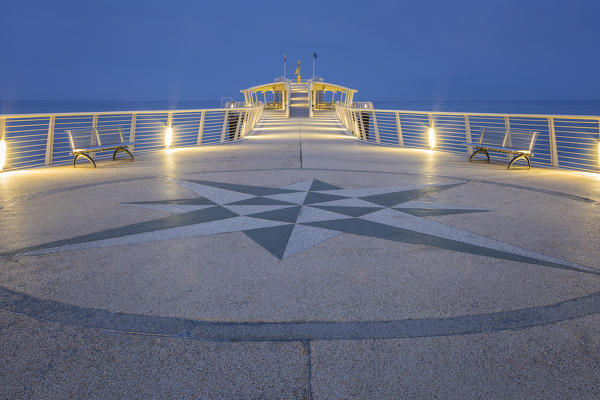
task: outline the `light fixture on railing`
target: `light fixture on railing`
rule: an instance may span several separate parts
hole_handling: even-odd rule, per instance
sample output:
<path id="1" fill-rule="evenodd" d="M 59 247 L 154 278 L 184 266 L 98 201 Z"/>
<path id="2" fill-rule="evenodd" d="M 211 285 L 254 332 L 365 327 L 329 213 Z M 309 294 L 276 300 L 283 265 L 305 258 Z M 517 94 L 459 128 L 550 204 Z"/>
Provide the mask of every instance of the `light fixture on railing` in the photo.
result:
<path id="1" fill-rule="evenodd" d="M 435 129 L 432 127 L 431 126 L 428 130 L 429 140 L 429 145 L 430 149 L 434 149 L 436 145 L 436 136 Z"/>
<path id="2" fill-rule="evenodd" d="M 2 172 L 5 164 L 6 158 L 6 145 L 5 140 L 0 140 L 0 172 Z"/>
<path id="3" fill-rule="evenodd" d="M 171 147 L 172 142 L 172 138 L 173 134 L 172 127 L 170 127 L 170 126 L 166 128 L 165 135 L 165 148 L 168 149 Z"/>

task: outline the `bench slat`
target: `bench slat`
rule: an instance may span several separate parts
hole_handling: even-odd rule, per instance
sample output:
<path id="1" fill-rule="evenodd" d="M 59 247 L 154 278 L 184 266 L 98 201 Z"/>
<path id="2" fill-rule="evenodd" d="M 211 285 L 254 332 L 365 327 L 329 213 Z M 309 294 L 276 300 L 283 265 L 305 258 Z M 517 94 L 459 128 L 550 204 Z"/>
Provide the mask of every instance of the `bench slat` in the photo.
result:
<path id="1" fill-rule="evenodd" d="M 509 163 L 508 168 L 521 158 L 524 158 L 530 168 L 530 162 L 529 158 L 533 155 L 533 149 L 538 132 L 534 131 L 520 130 L 509 130 L 487 129 L 483 127 L 478 141 L 466 144 L 473 147 L 475 151 L 471 154 L 470 162 L 477 153 L 484 153 L 489 161 L 490 159 L 487 151 L 493 151 L 517 155 Z"/>
<path id="2" fill-rule="evenodd" d="M 115 159 L 117 152 L 122 151 L 128 153 L 133 161 L 133 156 L 127 147 L 135 145 L 131 142 L 125 141 L 123 135 L 121 128 L 106 128 L 100 129 L 96 128 L 73 130 L 66 130 L 71 148 L 71 154 L 75 157 L 73 163 L 75 166 L 77 159 L 81 156 L 87 158 L 95 167 L 96 165 L 90 154 L 102 151 L 114 150 L 113 159 Z"/>

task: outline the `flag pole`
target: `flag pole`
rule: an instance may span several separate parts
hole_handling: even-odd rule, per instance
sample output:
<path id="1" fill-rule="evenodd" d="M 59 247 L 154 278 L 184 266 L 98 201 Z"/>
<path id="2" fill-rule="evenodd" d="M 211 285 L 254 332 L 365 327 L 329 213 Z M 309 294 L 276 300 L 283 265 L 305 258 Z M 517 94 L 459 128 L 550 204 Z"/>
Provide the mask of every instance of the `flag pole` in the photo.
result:
<path id="1" fill-rule="evenodd" d="M 286 78 L 286 66 L 287 62 L 286 55 L 284 52 L 283 63 L 283 77 L 285 81 Z"/>

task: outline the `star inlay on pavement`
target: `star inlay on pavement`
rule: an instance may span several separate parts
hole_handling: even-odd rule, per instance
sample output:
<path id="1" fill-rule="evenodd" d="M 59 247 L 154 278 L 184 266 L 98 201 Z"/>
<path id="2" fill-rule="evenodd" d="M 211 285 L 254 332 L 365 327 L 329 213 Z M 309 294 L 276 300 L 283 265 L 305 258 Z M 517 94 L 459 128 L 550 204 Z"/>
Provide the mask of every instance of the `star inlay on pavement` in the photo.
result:
<path id="1" fill-rule="evenodd" d="M 382 187 L 355 189 L 346 189 L 315 179 L 311 179 L 280 188 L 265 187 L 196 180 L 175 180 L 178 184 L 194 192 L 198 197 L 179 199 L 122 203 L 126 206 L 141 207 L 173 214 L 168 216 L 30 247 L 11 252 L 12 255 L 33 255 L 146 242 L 233 232 L 242 232 L 278 259 L 284 259 L 343 233 L 348 233 L 404 243 L 423 245 L 460 252 L 550 267 L 600 274 L 596 269 L 553 257 L 431 220 L 426 217 L 453 214 L 479 213 L 489 210 L 455 207 L 422 200 L 445 190 L 455 188 L 465 183 L 412 186 Z"/>

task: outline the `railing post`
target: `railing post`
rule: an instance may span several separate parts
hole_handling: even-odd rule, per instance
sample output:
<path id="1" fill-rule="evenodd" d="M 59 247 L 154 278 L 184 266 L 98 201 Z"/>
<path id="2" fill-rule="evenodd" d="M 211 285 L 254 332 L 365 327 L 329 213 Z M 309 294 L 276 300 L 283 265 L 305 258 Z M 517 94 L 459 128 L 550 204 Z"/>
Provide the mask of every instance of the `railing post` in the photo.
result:
<path id="1" fill-rule="evenodd" d="M 0 160 L 0 172 L 2 172 L 5 167 L 8 163 L 7 157 L 8 159 L 8 157 L 6 149 L 6 144 L 5 140 L 6 132 L 6 118 L 0 118 L 0 145 L 4 145 L 0 149 L 0 158 L 3 158 L 3 160 Z"/>
<path id="2" fill-rule="evenodd" d="M 360 120 L 361 134 L 361 138 L 368 141 L 368 138 L 364 129 L 364 122 L 362 116 L 362 111 L 360 112 L 358 112 L 358 119 Z"/>
<path id="3" fill-rule="evenodd" d="M 97 113 L 92 116 L 92 127 L 90 141 L 90 145 L 93 146 L 97 146 L 101 144 L 98 141 L 99 138 L 97 130 L 98 117 Z M 90 156 L 94 161 L 95 158 L 95 153 L 91 153 Z"/>
<path id="4" fill-rule="evenodd" d="M 47 139 L 46 145 L 45 162 L 46 165 L 52 165 L 53 153 L 54 132 L 55 122 L 55 116 L 50 116 L 49 121 Z"/>
<path id="5" fill-rule="evenodd" d="M 167 128 L 170 128 L 170 137 L 167 144 L 165 142 L 167 150 L 168 149 L 172 147 L 173 147 L 173 136 L 172 124 L 173 112 L 168 112 L 167 117 Z"/>
<path id="6" fill-rule="evenodd" d="M 556 137 L 554 119 L 553 117 L 549 117 L 548 119 L 549 137 L 550 153 L 551 165 L 555 167 L 559 167 L 558 153 L 557 150 Z"/>
<path id="7" fill-rule="evenodd" d="M 356 135 L 359 139 L 363 140 L 362 131 L 360 130 L 359 121 L 358 122 L 359 117 L 358 112 L 355 110 L 351 110 L 351 114 L 352 116 L 355 129 L 355 137 Z"/>
<path id="8" fill-rule="evenodd" d="M 372 111 L 373 124 L 375 132 L 376 139 L 376 143 L 380 143 L 380 137 L 377 123 L 375 111 Z"/>
<path id="9" fill-rule="evenodd" d="M 132 144 L 130 147 L 131 152 L 133 152 L 135 147 L 135 140 L 136 120 L 136 115 L 137 114 L 133 113 L 131 118 L 130 131 L 129 136 L 129 140 Z"/>
<path id="10" fill-rule="evenodd" d="M 0 141 L 5 140 L 6 132 L 6 118 L 0 118 Z"/>
<path id="11" fill-rule="evenodd" d="M 236 131 L 234 137 L 234 139 L 240 139 L 241 127 L 242 116 L 243 112 L 239 112 L 238 114 L 238 118 L 237 122 Z"/>
<path id="12" fill-rule="evenodd" d="M 241 138 L 245 137 L 248 132 L 248 129 L 250 125 L 251 111 L 252 110 L 246 110 L 242 112 L 244 116 L 243 121 L 241 125 L 240 138 Z"/>
<path id="13" fill-rule="evenodd" d="M 510 131 L 510 120 L 509 116 L 505 116 L 504 118 L 505 130 L 505 134 L 502 146 L 511 146 L 512 140 L 511 142 Z M 507 153 L 506 157 L 510 160 L 511 159 L 512 155 L 511 153 Z"/>
<path id="14" fill-rule="evenodd" d="M 399 146 L 402 147 L 404 146 L 402 130 L 401 123 L 399 115 L 399 112 L 395 112 L 395 116 L 397 129 L 398 143 Z"/>
<path id="15" fill-rule="evenodd" d="M 464 116 L 465 125 L 466 143 L 472 143 L 471 129 L 470 126 L 470 119 L 468 115 Z M 467 146 L 467 154 L 471 155 L 473 151 L 472 146 L 468 145 Z"/>
<path id="16" fill-rule="evenodd" d="M 429 129 L 434 129 L 434 134 L 437 134 L 437 132 L 435 132 L 435 123 L 434 118 L 432 113 L 428 113 L 428 116 L 429 128 L 427 132 L 428 134 L 428 146 L 426 146 L 432 150 L 435 148 L 432 145 L 432 143 L 430 134 Z M 434 136 L 435 142 L 437 142 L 437 137 Z"/>
<path id="17" fill-rule="evenodd" d="M 226 130 L 228 123 L 228 118 L 229 112 L 227 109 L 224 113 L 224 117 L 221 134 L 220 142 L 224 142 L 225 140 L 225 136 Z"/>
<path id="18" fill-rule="evenodd" d="M 205 111 L 202 111 L 201 114 L 198 132 L 197 141 L 197 145 L 202 145 L 203 135 L 203 130 L 205 122 Z"/>

